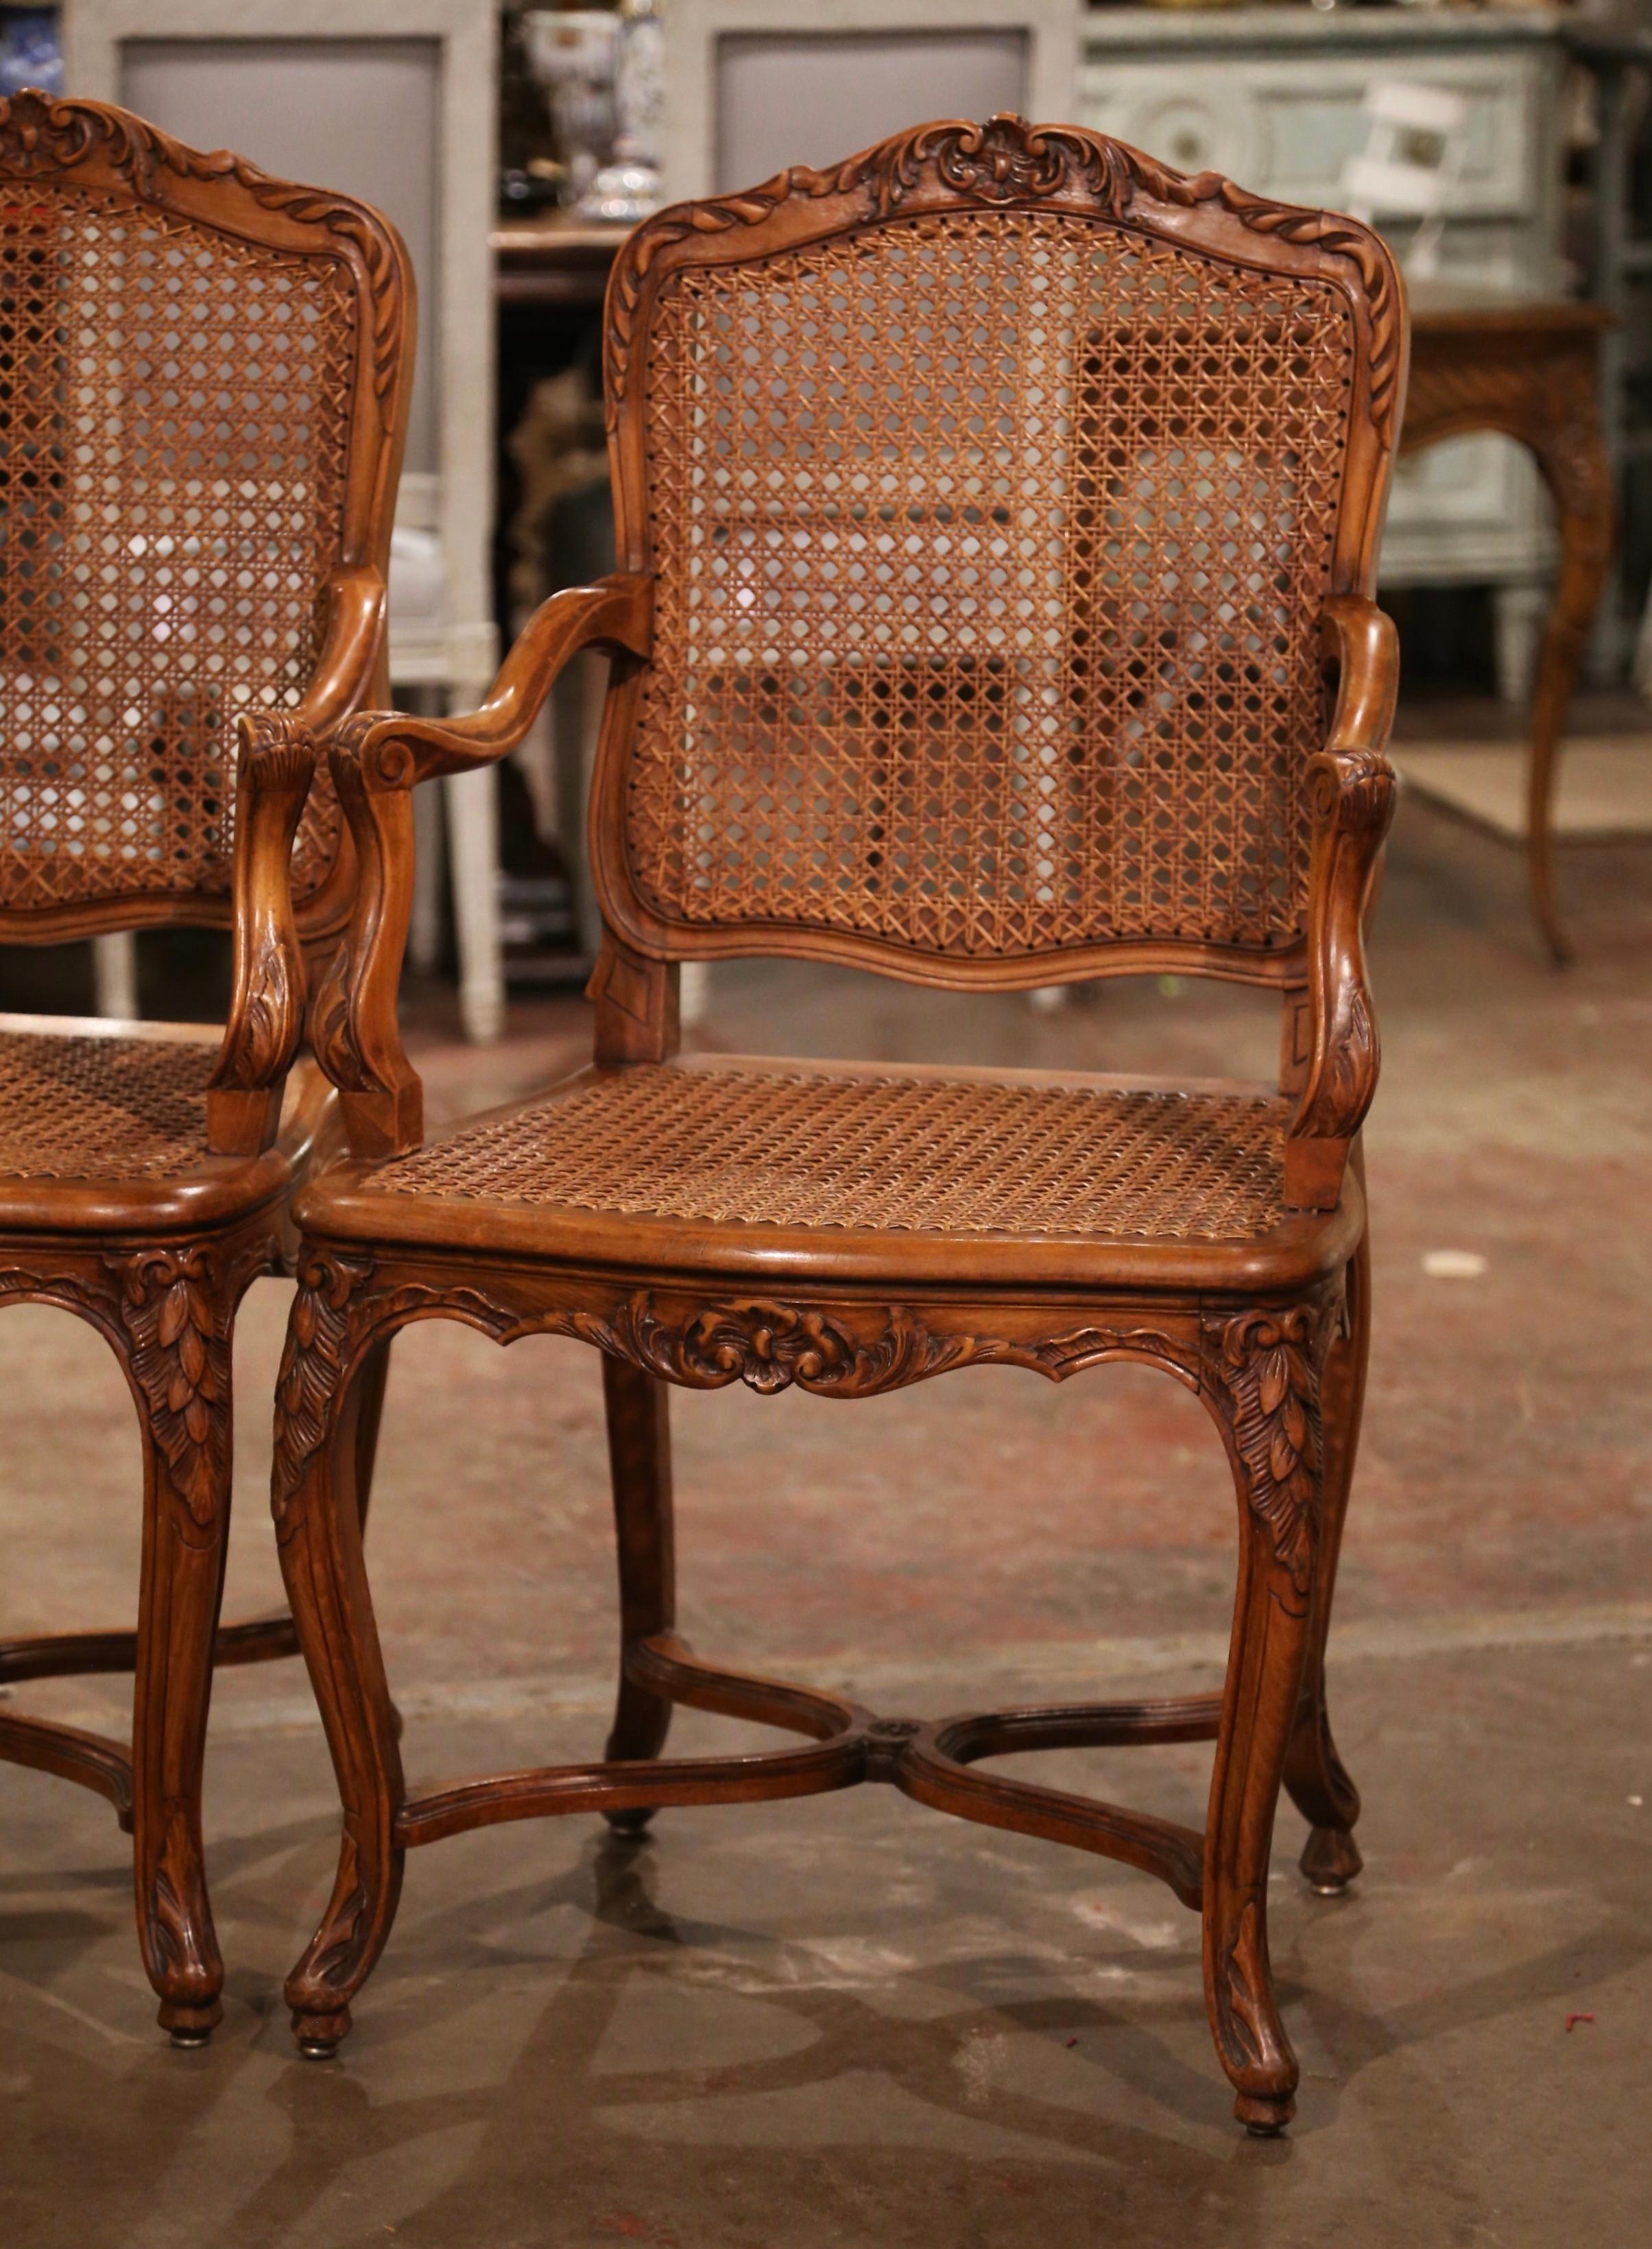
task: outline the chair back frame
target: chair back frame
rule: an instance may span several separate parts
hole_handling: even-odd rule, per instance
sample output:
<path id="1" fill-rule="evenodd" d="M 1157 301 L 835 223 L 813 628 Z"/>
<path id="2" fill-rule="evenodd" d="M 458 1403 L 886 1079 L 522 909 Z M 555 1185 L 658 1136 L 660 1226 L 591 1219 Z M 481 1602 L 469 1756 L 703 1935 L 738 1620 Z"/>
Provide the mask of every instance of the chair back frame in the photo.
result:
<path id="1" fill-rule="evenodd" d="M 1101 223 L 1116 236 L 1172 245 L 1223 266 L 1328 284 L 1347 307 L 1353 347 L 1343 470 L 1325 595 L 1370 595 L 1405 383 L 1405 330 L 1401 277 L 1381 239 L 1357 221 L 1254 196 L 1213 172 L 1186 177 L 1117 142 L 1075 127 L 1035 128 L 1002 116 L 982 127 L 956 120 L 931 124 L 867 150 L 826 174 L 797 168 L 747 193 L 666 210 L 638 228 L 625 244 L 610 279 L 604 336 L 607 404 L 620 568 L 649 578 L 659 567 L 650 522 L 648 354 L 662 296 L 675 278 L 696 269 L 750 265 L 872 233 L 895 222 L 954 212 L 1039 213 Z M 1111 974 L 1182 972 L 1297 990 L 1306 984 L 1306 932 L 1265 946 L 1176 936 L 1119 936 L 1059 949 L 1035 947 L 976 958 L 853 930 L 764 918 L 690 922 L 660 912 L 642 893 L 627 833 L 627 799 L 643 692 L 643 664 L 620 654 L 612 676 L 593 784 L 590 836 L 596 892 L 611 936 L 641 965 L 753 954 L 830 959 L 943 987 L 1016 987 Z"/>
<path id="2" fill-rule="evenodd" d="M 132 113 L 109 104 L 59 100 L 30 90 L 0 103 L 0 184 L 21 181 L 51 195 L 107 197 L 271 253 L 341 268 L 354 300 L 354 333 L 339 545 L 333 569 L 314 589 L 319 618 L 312 677 L 302 709 L 331 723 L 388 691 L 382 649 L 382 588 L 408 416 L 415 294 L 407 254 L 395 231 L 377 212 L 347 196 L 274 178 L 230 153 L 192 150 Z M 55 903 L 0 906 L 0 941 L 37 943 L 163 923 L 229 927 L 238 918 L 230 851 L 224 852 L 223 891 L 144 887 Z M 330 821 L 331 863 L 296 907 L 297 932 L 308 943 L 335 932 L 349 911 L 354 860 L 342 820 Z M 290 712 L 255 706 L 248 715 L 284 720 Z M 233 760 L 225 744 L 225 795 L 233 784 Z"/>

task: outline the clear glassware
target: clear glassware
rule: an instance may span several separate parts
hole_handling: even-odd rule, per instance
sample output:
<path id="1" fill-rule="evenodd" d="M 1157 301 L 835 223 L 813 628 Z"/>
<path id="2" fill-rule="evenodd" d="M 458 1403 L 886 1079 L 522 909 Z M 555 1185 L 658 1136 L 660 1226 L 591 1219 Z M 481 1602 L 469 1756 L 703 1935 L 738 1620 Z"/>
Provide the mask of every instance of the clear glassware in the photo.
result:
<path id="1" fill-rule="evenodd" d="M 601 169 L 579 201 L 579 216 L 614 223 L 634 224 L 658 208 L 661 202 L 660 136 L 663 100 L 663 33 L 660 0 L 622 0 L 615 85 L 617 127 L 613 161 Z"/>

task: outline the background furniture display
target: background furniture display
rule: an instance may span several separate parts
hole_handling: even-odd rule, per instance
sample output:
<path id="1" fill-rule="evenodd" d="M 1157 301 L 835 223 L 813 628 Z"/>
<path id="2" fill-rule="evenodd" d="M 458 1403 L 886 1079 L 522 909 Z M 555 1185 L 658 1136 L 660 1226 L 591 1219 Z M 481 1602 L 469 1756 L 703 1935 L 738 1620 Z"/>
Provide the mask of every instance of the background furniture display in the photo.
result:
<path id="1" fill-rule="evenodd" d="M 332 180 L 387 214 L 407 240 L 418 280 L 422 315 L 408 448 L 391 566 L 391 670 L 398 689 L 424 688 L 465 709 L 483 694 L 498 657 L 489 562 L 493 508 L 494 316 L 490 236 L 496 173 L 497 15 L 477 0 L 68 0 L 64 20 L 66 86 L 73 93 L 122 101 L 168 130 L 211 148 L 226 143 L 289 177 Z M 497 1036 L 504 1017 L 495 871 L 498 845 L 492 775 L 456 780 L 445 794 L 464 1027 L 477 1040 Z M 422 863 L 429 884 L 441 865 L 439 826 L 428 821 Z M 107 996 L 130 1014 L 136 1007 L 110 982 Z"/>
<path id="2" fill-rule="evenodd" d="M 0 1303 L 56 1303 L 96 1327 L 118 1356 L 137 1406 L 145 1481 L 138 1631 L 79 1633 L 0 1645 L 0 1681 L 134 1670 L 134 1744 L 0 1710 L 0 1757 L 59 1774 L 105 1794 L 133 1834 L 139 1936 L 163 2025 L 182 2043 L 204 2039 L 219 2016 L 222 1978 L 201 1856 L 200 1773 L 214 1657 L 244 1661 L 294 1650 L 287 1618 L 217 1632 L 230 1492 L 232 1331 L 239 1300 L 256 1276 L 279 1269 L 289 1239 L 288 1194 L 312 1141 L 323 1086 L 312 1069 L 282 1098 L 305 1017 L 304 956 L 336 940 L 353 880 L 336 795 L 311 769 L 337 722 L 385 691 L 383 574 L 406 416 L 404 252 L 374 213 L 352 201 L 179 145 L 123 111 L 22 95 L 0 107 L 0 290 L 5 304 L 7 380 L 0 427 L 0 941 L 24 944 L 167 923 L 234 928 L 237 976 L 227 1031 L 22 1016 L 0 1019 Z"/>
<path id="3" fill-rule="evenodd" d="M 1073 115 L 1081 11 L 1078 0 L 819 0 L 805 18 L 785 0 L 670 0 L 665 10 L 666 75 L 662 173 L 667 202 L 743 189 L 792 164 L 822 164 L 928 116 L 989 116 L 997 112 L 1065 118 Z"/>
<path id="4" fill-rule="evenodd" d="M 1554 500 L 1560 540 L 1560 571 L 1542 647 L 1533 704 L 1527 767 L 1525 843 L 1534 911 L 1556 962 L 1570 958 L 1554 893 L 1552 823 L 1556 766 L 1566 714 L 1610 563 L 1613 546 L 1612 476 L 1601 429 L 1600 348 L 1611 316 L 1595 304 L 1555 298 L 1526 302 L 1436 287 L 1414 289 L 1411 367 L 1401 440 L 1402 454 L 1411 455 L 1470 431 L 1496 430 L 1520 443 L 1535 460 Z"/>
<path id="5" fill-rule="evenodd" d="M 1559 294 L 1562 219 L 1559 112 L 1562 9 L 1364 8 L 1329 11 L 1275 6 L 1208 12 L 1106 7 L 1086 17 L 1080 119 L 1191 172 L 1209 166 L 1294 203 L 1345 209 L 1344 167 L 1366 149 L 1370 127 L 1365 102 L 1374 83 L 1396 79 L 1457 96 L 1467 105 L 1467 147 L 1440 238 L 1441 281 L 1528 298 Z M 1483 582 L 1495 588 L 1499 690 L 1512 702 L 1530 693 L 1555 549 L 1536 475 L 1519 450 L 1479 435 L 1422 452 L 1397 470 L 1379 572 L 1383 587 Z M 1385 223 L 1383 230 L 1403 254 L 1411 228 Z"/>
<path id="6" fill-rule="evenodd" d="M 1652 598 L 1647 592 L 1649 566 L 1652 566 L 1652 31 L 1578 24 L 1568 29 L 1567 49 L 1591 70 L 1596 85 L 1595 141 L 1589 196 L 1588 293 L 1612 318 L 1601 338 L 1603 423 L 1622 536 L 1615 599 L 1605 602 L 1598 624 L 1606 676 L 1618 677 L 1625 653 L 1632 654 L 1634 679 L 1643 696 L 1652 697 Z"/>
<path id="7" fill-rule="evenodd" d="M 1405 248 L 1404 265 L 1409 279 L 1433 279 L 1437 273 L 1443 226 L 1467 155 L 1468 102 L 1460 93 L 1433 86 L 1384 78 L 1367 87 L 1363 106 L 1371 127 L 1365 149 L 1345 162 L 1338 205 L 1368 224 L 1407 218 L 1416 222 Z"/>
<path id="8" fill-rule="evenodd" d="M 279 1395 L 273 1492 L 283 1565 L 346 1807 L 333 1897 L 286 1990 L 304 2050 L 331 2052 L 390 1929 L 408 1849 L 494 1821 L 594 1809 L 634 1829 L 659 1805 L 756 1800 L 884 1780 L 934 1807 L 1114 1856 L 1157 1875 L 1203 1918 L 1206 1991 L 1218 2051 L 1247 2126 L 1273 2132 L 1292 2115 L 1298 2069 L 1277 2012 L 1266 1948 L 1269 1847 L 1281 1778 L 1313 1826 L 1303 1867 L 1326 1890 L 1357 1873 L 1357 1796 L 1331 1744 L 1322 1668 L 1338 1543 L 1356 1440 L 1368 1324 L 1359 1134 L 1378 1069 L 1361 920 L 1394 792 L 1383 752 L 1397 677 L 1393 629 L 1369 599 L 1406 349 L 1396 270 L 1368 229 L 1178 174 L 1084 132 L 1003 120 L 917 128 L 819 176 L 644 223 L 610 284 L 606 370 L 621 572 L 545 605 L 476 714 L 447 723 L 388 714 L 353 720 L 339 752 L 361 868 L 347 957 L 319 1041 L 357 1156 L 312 1183 Z M 1166 1369 L 1204 1400 L 1226 1442 L 1239 1494 L 1240 1576 L 1224 1695 L 970 1715 L 933 1725 L 701 1661 L 675 1633 L 667 1384 L 860 1398 L 974 1364 L 1069 1374 L 1121 1357 Z M 603 1359 L 621 1574 L 622 1678 L 606 1760 L 406 1792 L 360 1537 L 357 1434 L 395 1331 L 445 1316 L 504 1341 L 552 1331 L 595 1345 Z M 421 1095 L 394 1021 L 415 783 L 508 756 L 575 649 L 614 656 L 595 792 L 595 873 L 604 919 L 593 1066 L 543 1096 L 422 1145 Z M 1279 1083 L 1210 1085 L 676 1054 L 679 964 L 740 953 L 825 959 L 960 990 L 1172 969 L 1260 986 L 1282 1003 Z M 1206 1831 L 975 1769 L 980 1759 L 1044 1746 L 1214 1740 Z M 805 1746 L 735 1757 L 659 1757 L 677 1702 L 801 1733 Z"/>

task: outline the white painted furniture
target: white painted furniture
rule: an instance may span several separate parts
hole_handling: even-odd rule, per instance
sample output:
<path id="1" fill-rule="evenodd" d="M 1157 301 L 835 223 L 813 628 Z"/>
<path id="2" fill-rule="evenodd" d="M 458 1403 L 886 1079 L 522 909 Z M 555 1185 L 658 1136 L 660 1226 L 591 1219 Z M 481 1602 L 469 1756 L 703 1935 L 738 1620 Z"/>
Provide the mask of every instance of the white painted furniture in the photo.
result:
<path id="1" fill-rule="evenodd" d="M 1081 10 L 1078 0 L 814 0 L 805 9 L 794 0 L 665 0 L 666 90 L 661 171 L 668 201 L 754 185 L 790 164 L 826 164 L 909 125 L 940 116 L 984 117 L 1004 108 L 1050 120 L 1073 114 Z"/>
<path id="2" fill-rule="evenodd" d="M 1364 151 L 1345 162 L 1340 185 L 1343 208 L 1367 224 L 1409 218 L 1418 221 L 1405 250 L 1404 271 L 1410 280 L 1436 279 L 1445 214 L 1452 207 L 1467 151 L 1468 101 L 1462 93 L 1405 79 L 1380 79 L 1368 87 L 1363 106 L 1369 124 Z"/>
<path id="3" fill-rule="evenodd" d="M 494 306 L 490 234 L 496 175 L 497 14 L 489 0 L 68 0 L 63 14 L 67 91 L 120 102 L 198 148 L 230 147 L 275 173 L 356 193 L 387 212 L 407 239 L 420 286 L 419 340 L 412 413 L 390 580 L 390 668 L 395 688 L 437 691 L 459 710 L 483 700 L 497 664 L 490 566 L 494 477 Z M 476 1040 L 497 1036 L 504 1014 L 496 884 L 497 819 L 491 774 L 450 780 L 446 789 L 466 1030 Z M 120 990 L 123 963 L 106 951 L 99 961 L 102 1011 L 135 1014 L 135 992 Z"/>
<path id="4" fill-rule="evenodd" d="M 1365 100 L 1373 84 L 1397 79 L 1456 95 L 1466 105 L 1466 148 L 1441 231 L 1437 268 L 1442 281 L 1472 282 L 1527 295 L 1557 292 L 1560 283 L 1559 33 L 1565 12 L 1555 9 L 1375 8 L 1320 12 L 1303 5 L 1204 12 L 1108 7 L 1086 17 L 1080 121 L 1128 141 L 1182 170 L 1218 169 L 1251 189 L 1305 204 L 1338 208 L 1346 164 L 1366 148 L 1371 125 Z M 1443 444 L 1397 468 L 1381 566 L 1385 584 L 1483 582 L 1497 589 L 1499 686 L 1513 699 L 1528 692 L 1555 554 L 1548 510 L 1528 459 L 1506 439 L 1475 437 Z M 1411 229 L 1397 223 L 1388 228 L 1402 251 Z"/>

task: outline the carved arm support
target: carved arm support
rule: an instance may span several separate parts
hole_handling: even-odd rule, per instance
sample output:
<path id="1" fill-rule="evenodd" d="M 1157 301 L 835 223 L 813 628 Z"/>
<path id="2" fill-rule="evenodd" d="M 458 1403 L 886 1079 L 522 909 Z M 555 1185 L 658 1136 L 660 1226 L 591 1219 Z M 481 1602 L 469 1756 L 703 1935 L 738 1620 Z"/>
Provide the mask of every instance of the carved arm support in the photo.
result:
<path id="1" fill-rule="evenodd" d="M 208 1145 L 215 1153 L 256 1154 L 274 1143 L 286 1075 L 302 1036 L 305 995 L 303 957 L 291 894 L 291 855 L 313 774 L 318 746 L 367 693 L 383 633 L 386 589 L 377 570 L 358 566 L 332 574 L 323 590 L 325 620 L 321 649 L 305 697 L 294 711 L 259 711 L 240 718 L 232 889 L 235 948 L 233 992 L 223 1044 L 208 1095 Z"/>
<path id="2" fill-rule="evenodd" d="M 396 1017 L 396 998 L 412 898 L 414 850 L 411 790 L 420 781 L 483 768 L 505 756 L 522 741 L 559 672 L 574 654 L 586 646 L 645 658 L 651 645 L 653 580 L 617 574 L 589 587 L 559 591 L 538 609 L 504 660 L 490 695 L 477 712 L 448 719 L 427 719 L 391 712 L 361 713 L 339 729 L 331 747 L 332 767 L 359 859 L 358 887 L 349 928 L 316 997 L 310 1026 L 314 1051 L 340 1095 L 352 1150 L 360 1156 L 386 1157 L 416 1147 L 422 1138 L 422 1085 L 403 1052 Z"/>
<path id="3" fill-rule="evenodd" d="M 1370 1105 L 1379 1070 L 1379 1047 L 1365 961 L 1364 924 L 1381 845 L 1392 817 L 1396 782 L 1386 754 L 1398 682 L 1398 644 L 1391 621 L 1367 599 L 1342 595 L 1328 600 L 1321 624 L 1326 664 L 1337 673 L 1337 696 L 1325 749 L 1310 761 L 1304 789 L 1313 823 L 1307 910 L 1310 1054 L 1306 1083 L 1288 1130 L 1285 1157 L 1285 1202 L 1294 1208 L 1332 1208 L 1339 1199 L 1348 1149 Z"/>
<path id="4" fill-rule="evenodd" d="M 502 759 L 522 743 L 559 672 L 579 649 L 597 647 L 646 657 L 651 646 L 653 579 L 616 574 L 588 587 L 566 588 L 552 596 L 537 609 L 510 650 L 485 702 L 474 712 L 446 719 L 425 719 L 393 712 L 361 714 L 340 738 L 346 754 L 370 774 L 381 767 L 396 774 L 387 786 L 411 786 L 439 775 L 469 772 Z"/>

